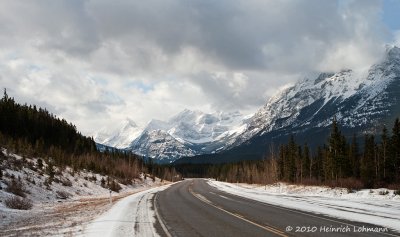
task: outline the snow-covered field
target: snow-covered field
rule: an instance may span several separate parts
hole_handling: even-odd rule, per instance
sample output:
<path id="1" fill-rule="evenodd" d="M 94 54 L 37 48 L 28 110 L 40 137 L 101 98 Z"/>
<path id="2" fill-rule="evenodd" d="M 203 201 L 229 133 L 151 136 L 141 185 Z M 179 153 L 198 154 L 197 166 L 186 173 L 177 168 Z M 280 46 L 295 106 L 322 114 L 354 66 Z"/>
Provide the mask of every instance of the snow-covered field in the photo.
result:
<path id="1" fill-rule="evenodd" d="M 82 235 L 84 229 L 91 221 L 110 209 L 114 205 L 110 205 L 110 194 L 108 189 L 101 186 L 101 180 L 108 178 L 98 174 L 86 171 L 77 172 L 68 167 L 64 170 L 56 173 L 54 177 L 58 180 L 46 185 L 46 180 L 49 176 L 41 169 L 33 169 L 28 163 L 38 164 L 36 158 L 23 158 L 15 154 L 7 154 L 7 150 L 3 149 L 0 151 L 8 157 L 7 160 L 0 160 L 3 176 L 0 180 L 0 236 L 71 236 Z M 16 195 L 6 191 L 7 185 L 13 178 L 22 182 L 25 190 L 26 198 L 32 202 L 33 206 L 31 210 L 24 210 L 10 209 L 5 204 L 5 200 Z M 118 205 L 118 201 L 133 194 L 163 185 L 158 178 L 153 182 L 151 178 L 144 179 L 143 174 L 140 179 L 135 179 L 135 183 L 127 185 L 119 184 L 122 188 L 118 193 L 114 192 L 112 194 L 113 204 Z M 15 169 L 14 165 L 8 164 L 23 161 L 22 169 Z"/>
<path id="2" fill-rule="evenodd" d="M 342 219 L 374 224 L 390 228 L 400 233 L 400 195 L 395 195 L 393 190 L 382 189 L 362 190 L 352 193 L 348 193 L 347 189 L 312 186 L 290 185 L 280 183 L 265 186 L 242 184 L 234 184 L 210 180 L 207 182 L 212 186 L 229 193 L 259 201 L 279 206 L 321 214 Z"/>
<path id="3" fill-rule="evenodd" d="M 152 200 L 154 194 L 167 188 L 169 185 L 154 188 L 131 195 L 121 200 L 109 210 L 101 216 L 92 221 L 83 232 L 83 236 L 90 237 L 96 237 L 101 236 L 105 237 L 112 236 L 133 236 L 154 237 L 159 236 L 156 231 L 154 226 L 156 216 Z"/>

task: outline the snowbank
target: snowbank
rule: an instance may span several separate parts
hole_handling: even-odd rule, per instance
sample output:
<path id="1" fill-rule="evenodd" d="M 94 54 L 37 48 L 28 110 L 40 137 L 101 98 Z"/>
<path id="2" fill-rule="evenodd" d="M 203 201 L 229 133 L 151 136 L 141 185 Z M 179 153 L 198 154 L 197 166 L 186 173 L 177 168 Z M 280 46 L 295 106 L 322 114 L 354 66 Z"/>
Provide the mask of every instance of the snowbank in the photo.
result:
<path id="1" fill-rule="evenodd" d="M 211 180 L 207 182 L 212 186 L 229 193 L 259 201 L 279 206 L 311 212 L 348 220 L 374 224 L 390 228 L 396 231 L 400 232 L 400 196 L 393 193 L 393 190 L 379 189 L 369 190 L 363 190 L 349 194 L 346 189 L 310 186 L 290 185 L 279 183 L 274 185 L 260 186 L 241 184 L 233 184 Z"/>
<path id="2" fill-rule="evenodd" d="M 106 211 L 110 209 L 109 200 L 109 189 L 102 187 L 101 180 L 107 180 L 106 176 L 87 171 L 75 171 L 68 167 L 60 170 L 55 166 L 55 174 L 53 180 L 50 184 L 45 182 L 50 176 L 44 171 L 47 164 L 43 161 L 43 168 L 37 168 L 38 158 L 24 158 L 15 154 L 10 154 L 4 149 L 0 148 L 0 152 L 7 156 L 5 159 L 1 158 L 0 163 L 3 175 L 0 179 L 0 236 L 19 236 L 26 235 L 49 236 L 75 236 L 82 232 L 85 225 Z M 5 200 L 16 195 L 6 191 L 8 185 L 12 179 L 19 180 L 23 185 L 25 194 L 27 199 L 31 200 L 33 207 L 29 210 L 18 210 L 8 208 L 5 204 Z M 159 179 L 153 180 L 149 178 L 145 179 L 143 175 L 138 180 L 137 178 L 133 184 L 126 185 L 119 183 L 122 189 L 117 193 L 113 192 L 112 196 L 115 201 L 137 192 L 147 190 L 150 188 L 162 185 Z M 16 163 L 21 164 L 16 167 Z"/>
<path id="3" fill-rule="evenodd" d="M 117 236 L 121 237 L 126 236 L 141 236 L 146 237 L 155 236 L 159 236 L 156 231 L 154 225 L 156 221 L 152 199 L 154 194 L 167 188 L 169 185 L 154 188 L 131 195 L 121 200 L 117 203 L 108 211 L 101 216 L 90 223 L 84 231 L 83 236 L 88 237 L 94 237 L 101 236 L 105 237 L 112 236 Z"/>

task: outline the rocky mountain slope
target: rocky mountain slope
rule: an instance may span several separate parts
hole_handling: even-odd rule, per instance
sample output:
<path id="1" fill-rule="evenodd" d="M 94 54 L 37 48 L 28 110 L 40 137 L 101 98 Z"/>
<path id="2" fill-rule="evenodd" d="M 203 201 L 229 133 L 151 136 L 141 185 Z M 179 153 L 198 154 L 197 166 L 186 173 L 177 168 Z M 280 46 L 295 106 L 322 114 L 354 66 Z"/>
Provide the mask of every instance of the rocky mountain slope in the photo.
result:
<path id="1" fill-rule="evenodd" d="M 260 110 L 251 117 L 245 117 L 239 113 L 225 113 L 221 112 L 209 114 L 198 111 L 185 110 L 167 121 L 153 120 L 149 122 L 145 128 L 138 128 L 133 122 L 129 122 L 126 126 L 107 136 L 100 132 L 95 138 L 97 142 L 110 146 L 127 149 L 162 162 L 170 162 L 183 157 L 190 157 L 198 155 L 205 155 L 195 159 L 201 160 L 205 156 L 209 162 L 216 157 L 231 157 L 219 161 L 225 161 L 260 158 L 269 150 L 272 144 L 276 146 L 287 141 L 287 137 L 291 134 L 295 134 L 298 139 L 313 145 L 317 145 L 324 142 L 333 118 L 336 118 L 339 123 L 350 137 L 354 132 L 361 134 L 372 129 L 380 129 L 384 123 L 390 126 L 395 117 L 400 115 L 400 49 L 396 47 L 389 47 L 380 62 L 364 70 L 355 70 L 347 69 L 334 73 L 321 73 L 317 78 L 306 78 L 282 90 L 272 97 L 268 101 Z"/>
<path id="2" fill-rule="evenodd" d="M 96 142 L 106 146 L 113 147 L 121 149 L 129 146 L 131 142 L 139 136 L 143 129 L 136 124 L 133 120 L 127 118 L 115 127 L 113 128 L 104 128 L 97 132 L 93 134 L 93 137 Z"/>
<path id="3" fill-rule="evenodd" d="M 366 72 L 358 71 L 359 72 L 348 69 L 337 73 L 322 73 L 315 79 L 305 79 L 282 91 L 270 99 L 266 105 L 255 114 L 246 130 L 238 139 L 237 143 L 245 140 L 260 132 L 265 133 L 282 128 L 315 127 L 325 127 L 330 125 L 334 116 L 343 127 L 361 127 L 375 123 L 395 112 L 391 109 L 398 101 L 398 96 L 394 93 L 397 91 L 400 78 L 400 48 L 394 47 L 388 51 L 384 60 L 380 63 L 373 66 Z"/>
<path id="4" fill-rule="evenodd" d="M 242 132 L 246 126 L 244 116 L 238 112 L 226 113 L 221 112 L 211 113 L 206 113 L 199 111 L 184 110 L 167 121 L 156 120 L 152 120 L 142 129 L 132 121 L 128 120 L 124 122 L 116 129 L 103 129 L 94 136 L 95 141 L 99 143 L 107 146 L 130 150 L 137 154 L 155 159 L 157 162 L 166 163 L 173 161 L 184 156 L 192 156 L 201 154 L 212 153 L 224 149 L 226 145 Z"/>
<path id="5" fill-rule="evenodd" d="M 274 96 L 248 121 L 247 126 L 241 134 L 237 136 L 233 142 L 219 155 L 212 155 L 194 158 L 198 161 L 205 160 L 209 162 L 216 159 L 220 162 L 245 159 L 261 159 L 267 151 L 271 149 L 271 143 L 275 146 L 287 142 L 289 134 L 294 134 L 299 141 L 306 142 L 312 145 L 318 145 L 324 143 L 333 119 L 336 118 L 343 131 L 350 137 L 354 133 L 361 135 L 366 132 L 376 132 L 381 130 L 384 123 L 390 127 L 395 118 L 400 116 L 400 49 L 396 47 L 392 47 L 387 50 L 384 58 L 378 63 L 363 71 L 345 70 L 335 73 L 322 73 L 317 78 L 301 80 L 294 85 L 283 90 Z M 191 159 L 183 159 L 187 161 Z"/>

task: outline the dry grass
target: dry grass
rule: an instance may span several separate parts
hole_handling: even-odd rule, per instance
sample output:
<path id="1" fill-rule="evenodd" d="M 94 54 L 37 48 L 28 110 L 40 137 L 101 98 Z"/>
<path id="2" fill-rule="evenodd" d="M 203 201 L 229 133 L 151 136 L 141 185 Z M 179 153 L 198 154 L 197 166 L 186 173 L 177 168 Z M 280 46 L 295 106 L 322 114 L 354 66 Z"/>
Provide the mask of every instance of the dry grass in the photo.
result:
<path id="1" fill-rule="evenodd" d="M 14 194 L 24 198 L 25 196 L 26 198 L 26 191 L 24 186 L 21 180 L 15 178 L 8 182 L 7 181 L 7 186 L 6 191 Z"/>
<path id="2" fill-rule="evenodd" d="M 31 201 L 28 199 L 15 196 L 14 196 L 5 200 L 5 205 L 10 208 L 15 209 L 23 210 L 27 210 L 31 209 L 33 205 Z"/>

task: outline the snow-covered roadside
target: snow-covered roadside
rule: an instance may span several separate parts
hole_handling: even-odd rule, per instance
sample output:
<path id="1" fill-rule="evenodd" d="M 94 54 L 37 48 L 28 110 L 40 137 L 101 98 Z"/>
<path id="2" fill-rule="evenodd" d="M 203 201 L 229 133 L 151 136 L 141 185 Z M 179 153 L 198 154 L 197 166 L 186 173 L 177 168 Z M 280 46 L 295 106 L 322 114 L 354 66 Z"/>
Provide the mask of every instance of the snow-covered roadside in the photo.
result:
<path id="1" fill-rule="evenodd" d="M 169 185 L 154 188 L 134 194 L 122 199 L 109 210 L 105 213 L 91 222 L 85 229 L 83 232 L 83 236 L 88 237 L 94 237 L 101 236 L 105 237 L 110 236 L 116 236 L 120 237 L 127 236 L 141 236 L 146 237 L 155 236 L 159 236 L 155 230 L 154 223 L 156 222 L 154 209 L 152 201 L 154 194 L 167 188 Z"/>
<path id="2" fill-rule="evenodd" d="M 43 161 L 43 168 L 37 168 L 38 158 L 24 158 L 16 154 L 9 153 L 4 149 L 0 148 L 0 152 L 4 155 L 0 157 L 0 168 L 2 172 L 2 176 L 0 176 L 0 236 L 74 236 L 79 235 L 88 223 L 102 214 L 111 208 L 109 201 L 109 190 L 106 185 L 108 177 L 103 175 L 84 170 L 76 171 L 69 167 L 62 169 L 55 167 L 55 173 L 52 183 L 46 183 L 49 177 L 45 170 L 46 162 Z M 166 184 L 157 178 L 154 181 L 150 178 L 146 178 L 143 174 L 138 178 L 134 179 L 130 184 L 125 184 L 119 183 L 121 190 L 112 193 L 112 197 L 114 202 L 130 195 Z M 16 180 L 23 185 L 23 192 L 33 205 L 31 209 L 25 210 L 11 209 L 5 204 L 7 199 L 16 196 L 11 192 L 6 190 L 11 180 Z M 105 180 L 105 185 L 102 184 L 102 180 Z M 114 179 L 110 179 L 110 183 Z"/>
<path id="3" fill-rule="evenodd" d="M 392 190 L 382 195 L 385 190 L 363 190 L 349 194 L 346 189 L 335 189 L 324 187 L 316 187 L 293 185 L 288 185 L 280 183 L 273 185 L 255 187 L 250 185 L 234 184 L 211 180 L 207 182 L 212 186 L 229 193 L 259 201 L 279 206 L 316 213 L 348 220 L 374 224 L 390 228 L 400 233 L 400 199 L 399 195 L 394 195 Z"/>

